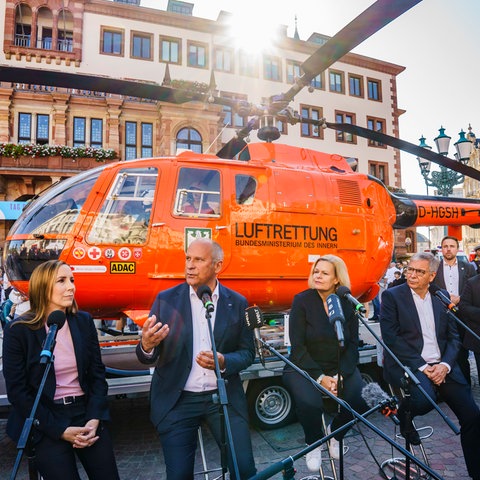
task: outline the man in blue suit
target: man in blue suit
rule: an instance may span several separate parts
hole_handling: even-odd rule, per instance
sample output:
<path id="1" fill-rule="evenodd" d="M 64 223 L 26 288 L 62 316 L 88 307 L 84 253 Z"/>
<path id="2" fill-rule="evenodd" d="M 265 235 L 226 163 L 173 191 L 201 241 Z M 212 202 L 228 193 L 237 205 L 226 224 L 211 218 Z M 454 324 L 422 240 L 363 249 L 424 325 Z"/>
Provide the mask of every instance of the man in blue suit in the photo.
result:
<path id="1" fill-rule="evenodd" d="M 160 293 L 152 306 L 149 317 L 143 327 L 142 339 L 137 348 L 137 357 L 143 363 L 156 365 L 151 384 L 151 419 L 159 433 L 164 454 L 168 480 L 180 480 L 193 479 L 195 452 L 197 444 L 197 431 L 202 421 L 206 422 L 220 446 L 222 435 L 220 405 L 213 402 L 213 395 L 218 392 L 212 347 L 203 302 L 198 298 L 197 291 L 200 286 L 206 285 L 212 290 L 212 301 L 215 307 L 211 319 L 220 370 L 225 380 L 228 399 L 228 413 L 240 478 L 248 478 L 256 474 L 249 430 L 247 402 L 239 375 L 240 371 L 252 364 L 255 356 L 255 350 L 252 331 L 247 329 L 245 321 L 246 298 L 221 285 L 216 278 L 223 265 L 223 252 L 219 243 L 206 239 L 197 239 L 187 248 L 185 270 L 186 282 Z M 229 450 L 229 467 L 231 478 L 235 478 L 231 453 Z"/>
<path id="2" fill-rule="evenodd" d="M 457 417 L 461 428 L 461 442 L 468 473 L 474 480 L 480 480 L 480 411 L 474 400 L 470 386 L 466 381 L 456 361 L 460 343 L 455 322 L 449 318 L 446 308 L 438 298 L 430 294 L 429 287 L 436 275 L 439 260 L 429 253 L 418 253 L 412 256 L 406 272 L 406 283 L 384 291 L 382 297 L 380 326 L 384 342 L 393 352 L 403 365 L 409 367 L 429 396 L 436 401 L 440 395 Z M 410 402 L 410 411 L 412 416 L 427 414 L 433 407 L 417 387 L 411 383 L 409 387 L 411 397 Z M 384 365 L 384 379 L 395 387 L 401 387 L 405 371 L 385 352 Z M 398 411 L 401 433 L 412 444 L 420 444 L 420 439 L 411 422 L 408 424 L 404 401 Z"/>

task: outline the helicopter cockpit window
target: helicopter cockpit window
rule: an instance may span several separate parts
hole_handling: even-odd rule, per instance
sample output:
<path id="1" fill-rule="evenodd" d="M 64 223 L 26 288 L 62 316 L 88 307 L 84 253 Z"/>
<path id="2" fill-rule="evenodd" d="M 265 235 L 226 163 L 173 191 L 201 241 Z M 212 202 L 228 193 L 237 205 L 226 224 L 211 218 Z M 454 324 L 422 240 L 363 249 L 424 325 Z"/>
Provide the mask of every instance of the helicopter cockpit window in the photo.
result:
<path id="1" fill-rule="evenodd" d="M 51 187 L 49 191 L 44 194 L 42 198 L 43 202 L 39 199 L 35 204 L 35 209 L 29 209 L 28 206 L 23 214 L 22 221 L 17 221 L 16 226 L 15 234 L 32 234 L 37 236 L 47 234 L 58 234 L 69 233 L 79 214 L 82 206 L 98 177 L 100 172 L 97 173 L 90 171 L 88 175 L 82 174 L 63 181 Z"/>
<path id="2" fill-rule="evenodd" d="M 252 204 L 254 199 L 257 188 L 257 181 L 254 177 L 246 175 L 236 175 L 235 178 L 236 202 L 240 205 L 248 205 Z"/>
<path id="3" fill-rule="evenodd" d="M 182 168 L 180 172 L 177 187 L 174 208 L 174 214 L 183 216 L 194 217 L 219 217 L 221 213 L 220 182 L 220 175 L 218 171 L 214 170 L 209 170 L 189 168 Z"/>
<path id="4" fill-rule="evenodd" d="M 129 244 L 142 244 L 146 242 L 152 209 L 154 194 L 159 171 L 155 168 L 138 168 L 136 169 L 124 169 L 119 172 L 97 216 L 87 237 L 88 243 Z"/>

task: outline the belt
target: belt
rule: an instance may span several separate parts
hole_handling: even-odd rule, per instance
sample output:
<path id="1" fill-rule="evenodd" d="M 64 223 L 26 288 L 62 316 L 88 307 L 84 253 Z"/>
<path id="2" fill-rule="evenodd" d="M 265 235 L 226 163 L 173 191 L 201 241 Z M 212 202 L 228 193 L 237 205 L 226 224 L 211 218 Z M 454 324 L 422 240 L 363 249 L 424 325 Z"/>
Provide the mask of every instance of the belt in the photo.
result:
<path id="1" fill-rule="evenodd" d="M 82 396 L 68 396 L 61 398 L 53 400 L 53 403 L 59 405 L 69 405 L 79 403 L 83 403 L 85 399 L 85 395 L 80 395 Z"/>

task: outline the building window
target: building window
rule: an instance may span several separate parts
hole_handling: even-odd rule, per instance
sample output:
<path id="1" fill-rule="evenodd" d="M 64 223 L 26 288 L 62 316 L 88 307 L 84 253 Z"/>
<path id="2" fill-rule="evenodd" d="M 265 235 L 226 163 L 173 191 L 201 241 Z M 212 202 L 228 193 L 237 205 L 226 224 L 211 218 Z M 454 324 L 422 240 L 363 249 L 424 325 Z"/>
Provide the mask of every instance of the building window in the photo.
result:
<path id="1" fill-rule="evenodd" d="M 38 114 L 36 118 L 37 123 L 36 128 L 36 143 L 41 145 L 45 145 L 49 143 L 49 115 L 43 114 Z"/>
<path id="2" fill-rule="evenodd" d="M 102 148 L 103 144 L 103 119 L 98 119 L 92 118 L 90 122 L 90 145 L 95 148 Z"/>
<path id="3" fill-rule="evenodd" d="M 368 98 L 369 100 L 380 101 L 382 100 L 381 91 L 381 82 L 378 80 L 369 79 L 367 80 L 368 90 Z"/>
<path id="4" fill-rule="evenodd" d="M 344 72 L 330 70 L 329 74 L 330 82 L 330 87 L 329 87 L 331 92 L 342 93 L 344 93 Z"/>
<path id="5" fill-rule="evenodd" d="M 340 123 L 355 124 L 355 114 L 351 113 L 335 111 L 336 123 Z M 356 136 L 350 133 L 338 131 L 336 131 L 336 142 L 352 143 L 356 143 Z"/>
<path id="6" fill-rule="evenodd" d="M 208 66 L 207 49 L 206 45 L 198 43 L 188 42 L 188 66 L 192 67 L 203 68 L 207 68 Z"/>
<path id="7" fill-rule="evenodd" d="M 100 52 L 104 54 L 123 56 L 124 54 L 124 34 L 123 30 L 114 30 L 106 27 L 102 27 L 101 38 Z"/>
<path id="8" fill-rule="evenodd" d="M 125 160 L 129 160 L 137 158 L 137 126 L 136 122 L 131 122 L 127 121 L 125 124 Z"/>
<path id="9" fill-rule="evenodd" d="M 320 74 L 314 77 L 311 81 L 311 85 L 313 88 L 323 90 L 324 88 L 324 75 L 325 74 L 321 73 Z"/>
<path id="10" fill-rule="evenodd" d="M 371 117 L 367 117 L 367 128 L 376 132 L 385 133 L 385 121 L 386 120 L 377 118 Z M 377 142 L 369 139 L 368 142 L 368 146 L 386 148 L 386 146 L 380 142 Z"/>
<path id="11" fill-rule="evenodd" d="M 153 123 L 141 123 L 141 157 L 144 158 L 153 157 Z"/>
<path id="12" fill-rule="evenodd" d="M 231 49 L 220 47 L 216 47 L 214 51 L 215 65 L 215 70 L 224 72 L 233 73 L 234 69 L 233 60 L 233 50 Z"/>
<path id="13" fill-rule="evenodd" d="M 18 144 L 26 144 L 31 143 L 31 137 L 32 115 L 29 113 L 19 113 L 18 137 Z"/>
<path id="14" fill-rule="evenodd" d="M 277 81 L 281 81 L 281 59 L 277 57 L 264 56 L 264 78 L 268 80 Z"/>
<path id="15" fill-rule="evenodd" d="M 287 124 L 288 123 L 280 120 L 277 120 L 276 125 L 277 129 L 279 130 L 280 134 L 284 135 L 288 134 Z"/>
<path id="16" fill-rule="evenodd" d="M 364 95 L 363 92 L 363 77 L 350 74 L 349 75 L 349 92 L 351 96 L 362 97 L 362 99 Z"/>
<path id="17" fill-rule="evenodd" d="M 80 147 L 85 146 L 86 140 L 86 119 L 83 117 L 74 117 L 73 128 L 73 147 Z"/>
<path id="18" fill-rule="evenodd" d="M 239 71 L 240 75 L 252 77 L 258 77 L 258 57 L 247 52 L 239 51 Z"/>
<path id="19" fill-rule="evenodd" d="M 323 138 L 323 130 L 317 126 L 309 123 L 301 122 L 301 137 L 319 138 L 319 139 Z M 302 119 L 319 120 L 322 115 L 321 109 L 314 107 L 302 105 L 301 108 L 301 115 Z"/>
<path id="20" fill-rule="evenodd" d="M 185 2 L 178 0 L 169 0 L 168 3 L 167 7 L 167 11 L 176 13 L 189 16 L 192 16 L 193 7 L 193 3 Z"/>
<path id="21" fill-rule="evenodd" d="M 239 114 L 236 108 L 229 105 L 223 105 L 224 118 L 223 122 L 225 126 L 230 127 L 244 127 L 246 123 L 247 117 Z M 233 103 L 238 103 L 242 101 L 247 101 L 247 96 L 243 95 L 235 94 L 227 92 L 221 92 L 220 96 L 224 98 L 231 99 Z"/>
<path id="22" fill-rule="evenodd" d="M 301 64 L 299 62 L 291 61 L 287 61 L 286 69 L 287 83 L 292 84 L 294 83 L 296 78 L 300 78 L 302 74 L 301 68 Z"/>
<path id="23" fill-rule="evenodd" d="M 388 163 L 383 162 L 369 161 L 369 173 L 380 180 L 381 181 L 386 185 L 389 185 L 388 172 Z"/>
<path id="24" fill-rule="evenodd" d="M 181 39 L 170 37 L 160 37 L 160 61 L 164 62 L 177 64 L 181 64 Z"/>
<path id="25" fill-rule="evenodd" d="M 131 43 L 131 56 L 134 58 L 144 59 L 149 60 L 153 60 L 152 48 L 152 40 L 153 36 L 150 34 L 143 34 L 136 32 L 132 32 Z"/>
<path id="26" fill-rule="evenodd" d="M 196 153 L 202 153 L 203 148 L 202 145 L 202 138 L 199 132 L 192 128 L 183 128 L 178 132 L 176 140 L 176 149 L 186 149 L 191 150 Z"/>

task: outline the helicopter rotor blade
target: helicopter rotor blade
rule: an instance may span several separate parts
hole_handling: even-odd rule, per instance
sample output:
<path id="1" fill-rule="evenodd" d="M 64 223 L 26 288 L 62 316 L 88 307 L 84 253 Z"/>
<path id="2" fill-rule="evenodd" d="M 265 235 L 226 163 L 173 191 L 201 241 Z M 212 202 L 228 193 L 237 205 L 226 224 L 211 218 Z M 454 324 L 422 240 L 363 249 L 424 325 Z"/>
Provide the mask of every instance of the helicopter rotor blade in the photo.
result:
<path id="1" fill-rule="evenodd" d="M 429 150 L 404 140 L 379 132 L 352 124 L 342 123 L 332 123 L 326 122 L 322 123 L 318 122 L 321 125 L 325 124 L 329 128 L 358 136 L 396 148 L 421 158 L 424 158 L 430 161 L 459 173 L 480 181 L 480 171 L 465 164 Z"/>
<path id="2" fill-rule="evenodd" d="M 301 68 L 304 73 L 292 87 L 284 94 L 280 97 L 287 103 L 291 101 L 297 93 L 313 79 L 365 40 L 417 4 L 422 0 L 378 0 L 332 37 L 307 59 L 302 63 Z"/>

